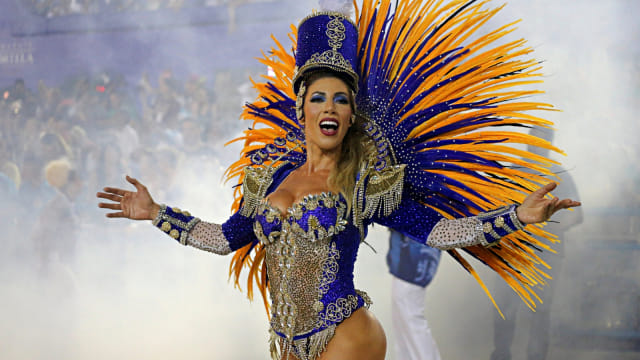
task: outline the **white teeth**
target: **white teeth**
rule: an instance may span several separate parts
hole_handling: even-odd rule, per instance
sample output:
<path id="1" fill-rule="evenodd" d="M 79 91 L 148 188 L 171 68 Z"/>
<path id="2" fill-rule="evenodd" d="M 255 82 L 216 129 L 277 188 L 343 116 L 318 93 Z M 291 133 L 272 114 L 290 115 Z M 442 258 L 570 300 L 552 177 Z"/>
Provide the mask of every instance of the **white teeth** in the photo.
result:
<path id="1" fill-rule="evenodd" d="M 320 126 L 322 127 L 333 128 L 337 128 L 338 126 L 338 122 L 333 120 L 323 120 L 325 121 L 321 121 Z"/>

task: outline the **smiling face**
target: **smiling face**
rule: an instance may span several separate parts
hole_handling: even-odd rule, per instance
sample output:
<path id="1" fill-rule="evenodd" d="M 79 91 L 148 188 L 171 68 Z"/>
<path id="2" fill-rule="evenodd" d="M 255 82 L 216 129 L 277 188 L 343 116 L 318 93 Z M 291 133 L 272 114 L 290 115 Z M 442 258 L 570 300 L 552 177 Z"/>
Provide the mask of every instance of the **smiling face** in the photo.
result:
<path id="1" fill-rule="evenodd" d="M 307 147 L 311 147 L 315 146 L 324 152 L 340 151 L 343 140 L 350 126 L 350 121 L 352 113 L 352 101 L 349 88 L 341 79 L 334 77 L 323 77 L 313 81 L 307 88 L 303 108 L 303 117 Z"/>

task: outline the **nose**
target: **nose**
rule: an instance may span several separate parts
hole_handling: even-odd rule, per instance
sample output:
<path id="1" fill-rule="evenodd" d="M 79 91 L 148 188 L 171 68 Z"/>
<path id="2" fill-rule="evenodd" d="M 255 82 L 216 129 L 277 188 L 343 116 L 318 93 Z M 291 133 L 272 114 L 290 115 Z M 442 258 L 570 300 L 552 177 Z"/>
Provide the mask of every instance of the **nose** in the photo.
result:
<path id="1" fill-rule="evenodd" d="M 332 101 L 326 101 L 325 104 L 325 112 L 331 114 L 331 113 L 335 113 L 336 111 L 335 103 Z"/>

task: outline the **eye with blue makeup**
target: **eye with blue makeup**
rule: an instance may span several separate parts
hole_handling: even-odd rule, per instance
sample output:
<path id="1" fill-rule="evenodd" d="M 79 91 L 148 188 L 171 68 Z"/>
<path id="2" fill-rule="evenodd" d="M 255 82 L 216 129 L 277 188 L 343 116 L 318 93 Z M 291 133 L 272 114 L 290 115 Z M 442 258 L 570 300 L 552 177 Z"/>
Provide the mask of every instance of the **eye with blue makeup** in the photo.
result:
<path id="1" fill-rule="evenodd" d="M 349 104 L 349 99 L 347 95 L 343 93 L 339 93 L 334 96 L 334 102 L 340 104 Z M 326 97 L 325 94 L 321 93 L 315 93 L 311 95 L 310 102 L 322 102 L 326 101 Z"/>
<path id="2" fill-rule="evenodd" d="M 347 95 L 341 93 L 335 95 L 334 100 L 336 103 L 343 104 L 349 104 L 349 99 L 347 96 Z"/>
<path id="3" fill-rule="evenodd" d="M 324 102 L 326 99 L 325 95 L 320 93 L 315 93 L 311 95 L 310 102 Z"/>

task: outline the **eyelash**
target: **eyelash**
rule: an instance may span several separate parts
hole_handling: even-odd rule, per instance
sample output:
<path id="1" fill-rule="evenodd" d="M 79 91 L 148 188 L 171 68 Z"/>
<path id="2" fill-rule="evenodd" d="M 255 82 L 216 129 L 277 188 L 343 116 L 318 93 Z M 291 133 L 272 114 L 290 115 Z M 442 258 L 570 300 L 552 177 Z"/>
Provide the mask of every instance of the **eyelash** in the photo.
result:
<path id="1" fill-rule="evenodd" d="M 349 102 L 348 98 L 344 96 L 340 96 L 335 98 L 335 101 L 341 104 L 348 104 Z"/>
<path id="2" fill-rule="evenodd" d="M 333 100 L 340 104 L 349 104 L 349 101 L 347 97 L 341 95 L 337 97 Z M 325 101 L 325 97 L 320 95 L 313 95 L 310 100 L 310 102 L 320 102 Z"/>

